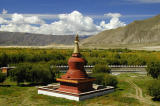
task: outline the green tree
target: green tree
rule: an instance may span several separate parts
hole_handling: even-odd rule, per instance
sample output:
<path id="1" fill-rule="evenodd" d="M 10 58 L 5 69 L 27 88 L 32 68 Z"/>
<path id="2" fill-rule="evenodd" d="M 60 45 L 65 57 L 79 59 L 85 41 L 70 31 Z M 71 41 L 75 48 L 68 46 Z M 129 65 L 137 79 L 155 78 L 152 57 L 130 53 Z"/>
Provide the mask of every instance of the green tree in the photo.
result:
<path id="1" fill-rule="evenodd" d="M 95 73 L 110 73 L 111 71 L 111 70 L 108 66 L 99 64 L 96 64 L 94 67 L 92 72 Z"/>
<path id="2" fill-rule="evenodd" d="M 55 73 L 53 72 L 52 74 L 50 69 L 49 71 L 49 66 L 41 65 L 33 65 L 32 68 L 29 73 L 31 75 L 25 75 L 28 76 L 26 80 L 27 82 L 38 83 L 50 83 L 54 81 Z"/>
<path id="3" fill-rule="evenodd" d="M 0 66 L 7 66 L 9 58 L 7 54 L 6 53 L 2 53 L 2 55 L 0 57 Z"/>
<path id="4" fill-rule="evenodd" d="M 151 80 L 153 81 L 149 82 L 147 89 L 149 95 L 153 97 L 154 97 L 155 100 L 160 100 L 160 80 Z"/>
<path id="5" fill-rule="evenodd" d="M 6 78 L 6 74 L 0 72 L 0 83 L 4 82 Z"/>
<path id="6" fill-rule="evenodd" d="M 24 63 L 26 64 L 19 64 L 16 68 L 9 71 L 9 74 L 11 78 L 11 80 L 16 81 L 19 86 L 19 83 L 27 81 L 25 80 L 31 77 L 29 72 L 31 71 L 32 67 L 32 65 L 28 63 Z"/>
<path id="7" fill-rule="evenodd" d="M 99 73 L 95 73 L 97 74 L 94 74 L 91 76 L 96 78 L 96 81 L 94 83 L 101 85 L 108 86 L 112 86 L 116 87 L 118 83 L 118 81 L 116 77 L 109 74 Z"/>
<path id="8" fill-rule="evenodd" d="M 58 74 L 58 72 L 56 72 L 53 68 L 51 69 L 49 65 L 45 64 L 36 64 L 38 63 L 34 64 L 24 63 L 17 66 L 17 67 L 9 72 L 10 77 L 11 75 L 11 80 L 17 81 L 18 86 L 20 82 L 21 83 L 25 82 L 34 83 L 45 83 L 45 84 L 54 82 L 55 80 L 56 74 Z"/>
<path id="9" fill-rule="evenodd" d="M 160 62 L 158 61 L 153 61 L 149 63 L 148 62 L 147 69 L 146 67 L 148 75 L 151 75 L 152 77 L 157 79 L 160 75 Z"/>

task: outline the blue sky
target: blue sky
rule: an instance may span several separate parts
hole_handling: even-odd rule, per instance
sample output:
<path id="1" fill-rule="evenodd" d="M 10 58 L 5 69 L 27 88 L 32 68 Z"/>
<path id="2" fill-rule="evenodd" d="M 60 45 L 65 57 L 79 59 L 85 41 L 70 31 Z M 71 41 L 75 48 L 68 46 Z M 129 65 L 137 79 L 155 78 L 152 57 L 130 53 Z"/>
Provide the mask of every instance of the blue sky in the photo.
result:
<path id="1" fill-rule="evenodd" d="M 118 17 L 119 21 L 124 22 L 122 23 L 128 24 L 134 21 L 135 20 L 139 20 L 144 19 L 160 14 L 160 0 L 0 0 L 0 8 L 1 12 L 4 9 L 8 11 L 7 15 L 8 14 L 12 14 L 16 13 L 21 14 L 30 14 L 30 16 L 34 15 L 39 16 L 35 14 L 43 15 L 48 14 L 52 16 L 54 15 L 57 16 L 60 14 L 70 14 L 74 11 L 76 10 L 77 11 L 85 17 L 86 16 L 87 16 L 91 17 L 96 25 L 100 24 L 101 21 L 105 21 L 105 24 L 109 23 L 109 21 L 114 17 L 105 17 L 104 14 L 113 13 L 119 13 L 121 16 Z M 45 17 L 43 20 L 47 23 L 51 23 L 55 21 L 59 20 L 59 18 L 53 17 L 54 18 L 49 18 Z M 2 15 L 0 17 L 4 18 Z"/>

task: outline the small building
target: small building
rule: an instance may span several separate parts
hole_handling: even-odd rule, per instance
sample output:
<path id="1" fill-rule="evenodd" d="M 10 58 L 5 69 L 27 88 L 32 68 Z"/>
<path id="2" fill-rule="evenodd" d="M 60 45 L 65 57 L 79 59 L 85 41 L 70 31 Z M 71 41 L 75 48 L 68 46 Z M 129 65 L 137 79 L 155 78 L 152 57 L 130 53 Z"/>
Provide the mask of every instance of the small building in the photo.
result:
<path id="1" fill-rule="evenodd" d="M 15 68 L 16 67 L 1 67 L 0 69 L 2 70 L 0 70 L 3 74 L 4 73 L 8 74 L 8 71 Z"/>

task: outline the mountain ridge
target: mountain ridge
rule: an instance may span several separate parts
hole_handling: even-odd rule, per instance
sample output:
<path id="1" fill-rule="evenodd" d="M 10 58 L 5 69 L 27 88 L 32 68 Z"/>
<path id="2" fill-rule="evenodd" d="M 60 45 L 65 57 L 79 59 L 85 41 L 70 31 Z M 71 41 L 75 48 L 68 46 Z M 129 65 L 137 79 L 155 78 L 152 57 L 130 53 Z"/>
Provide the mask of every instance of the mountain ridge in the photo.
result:
<path id="1" fill-rule="evenodd" d="M 117 29 L 106 30 L 101 32 L 96 35 L 94 35 L 88 38 L 83 40 L 81 44 L 83 46 L 111 46 L 128 45 L 138 45 L 147 44 L 151 44 L 156 43 L 154 44 L 159 44 L 160 38 L 160 15 L 158 15 L 154 17 L 148 19 L 135 21 L 123 27 L 115 28 Z"/>
<path id="2" fill-rule="evenodd" d="M 13 32 L 6 32 L 0 31 L 0 46 L 45 46 L 54 44 L 58 44 L 71 45 L 75 42 L 73 42 L 75 38 L 75 36 L 73 35 L 49 35 L 37 34 L 29 33 Z M 89 36 L 84 36 L 80 37 L 80 39 L 84 39 L 88 37 Z"/>

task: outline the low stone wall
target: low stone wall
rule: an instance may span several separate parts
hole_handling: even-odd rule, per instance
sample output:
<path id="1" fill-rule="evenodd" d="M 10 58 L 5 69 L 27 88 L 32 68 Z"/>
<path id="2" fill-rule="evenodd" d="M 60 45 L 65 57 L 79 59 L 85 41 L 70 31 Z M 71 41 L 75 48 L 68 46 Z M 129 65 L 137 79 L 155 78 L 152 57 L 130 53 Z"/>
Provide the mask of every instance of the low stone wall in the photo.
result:
<path id="1" fill-rule="evenodd" d="M 111 73 L 124 73 L 126 72 L 129 73 L 127 72 L 132 73 L 139 73 L 146 74 L 147 73 L 146 68 L 147 66 L 133 65 L 109 65 L 109 66 L 111 69 Z M 66 73 L 67 69 L 68 71 L 68 66 L 57 66 L 60 70 L 62 73 Z M 85 69 L 87 73 L 92 73 L 92 70 L 94 66 L 85 66 Z"/>
<path id="2" fill-rule="evenodd" d="M 98 96 L 104 95 L 109 93 L 114 92 L 114 87 L 110 86 L 107 86 L 101 89 L 95 89 L 91 91 L 82 93 L 76 93 L 64 92 L 56 90 L 59 86 L 59 84 L 57 85 L 53 85 L 43 86 L 38 88 L 38 94 L 41 94 L 51 96 L 59 97 L 68 99 L 78 101 L 84 100 L 90 98 L 92 98 Z"/>

